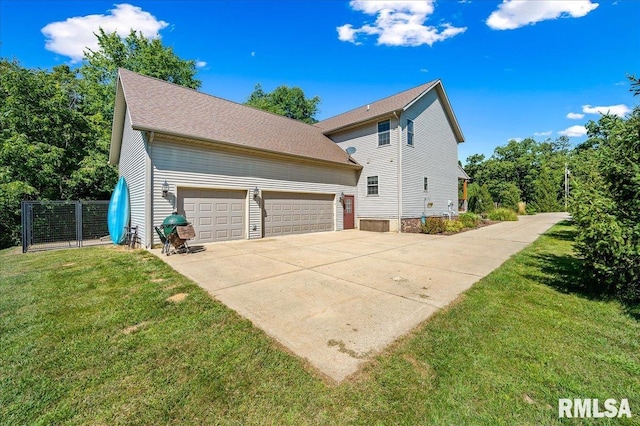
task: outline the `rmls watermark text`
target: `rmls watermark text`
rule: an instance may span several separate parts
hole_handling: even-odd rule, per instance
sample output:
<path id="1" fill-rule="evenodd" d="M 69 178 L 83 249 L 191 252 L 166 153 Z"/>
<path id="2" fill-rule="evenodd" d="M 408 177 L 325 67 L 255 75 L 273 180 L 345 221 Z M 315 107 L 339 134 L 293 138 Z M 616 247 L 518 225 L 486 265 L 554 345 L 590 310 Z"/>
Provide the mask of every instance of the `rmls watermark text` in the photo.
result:
<path id="1" fill-rule="evenodd" d="M 604 418 L 625 417 L 630 418 L 632 415 L 628 399 L 621 399 L 619 402 L 615 399 L 606 399 L 603 404 L 597 399 L 592 399 L 588 398 L 582 399 L 569 399 L 561 398 L 558 402 L 558 416 L 561 418 Z"/>

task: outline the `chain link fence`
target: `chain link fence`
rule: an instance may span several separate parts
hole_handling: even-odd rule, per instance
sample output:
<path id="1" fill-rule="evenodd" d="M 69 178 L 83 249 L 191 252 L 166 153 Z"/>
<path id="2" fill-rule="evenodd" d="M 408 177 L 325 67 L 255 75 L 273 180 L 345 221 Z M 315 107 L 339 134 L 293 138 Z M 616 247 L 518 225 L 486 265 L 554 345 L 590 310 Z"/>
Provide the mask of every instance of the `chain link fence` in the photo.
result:
<path id="1" fill-rule="evenodd" d="M 102 244 L 107 244 L 111 242 L 109 235 L 107 220 L 109 201 L 23 201 L 21 206 L 22 212 L 22 244 L 23 252 L 79 247 Z"/>

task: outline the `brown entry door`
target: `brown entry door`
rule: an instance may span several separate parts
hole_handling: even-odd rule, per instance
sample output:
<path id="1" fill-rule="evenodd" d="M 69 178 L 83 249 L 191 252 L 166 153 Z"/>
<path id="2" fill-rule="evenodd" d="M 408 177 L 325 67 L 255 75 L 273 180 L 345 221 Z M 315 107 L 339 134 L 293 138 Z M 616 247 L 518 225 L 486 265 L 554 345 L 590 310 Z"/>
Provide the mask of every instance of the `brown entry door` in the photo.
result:
<path id="1" fill-rule="evenodd" d="M 343 229 L 354 229 L 354 222 L 355 224 L 354 215 L 354 195 L 344 195 L 343 225 Z"/>

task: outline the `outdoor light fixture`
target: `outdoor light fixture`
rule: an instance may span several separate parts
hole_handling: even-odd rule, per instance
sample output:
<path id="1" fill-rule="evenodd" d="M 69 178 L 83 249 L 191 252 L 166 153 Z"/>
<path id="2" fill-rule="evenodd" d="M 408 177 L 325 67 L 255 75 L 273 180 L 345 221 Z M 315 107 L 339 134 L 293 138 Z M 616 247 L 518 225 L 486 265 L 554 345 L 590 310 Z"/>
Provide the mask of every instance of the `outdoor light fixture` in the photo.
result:
<path id="1" fill-rule="evenodd" d="M 259 194 L 259 190 L 258 187 L 255 187 L 253 190 L 253 198 L 255 199 L 257 198 Z"/>
<path id="2" fill-rule="evenodd" d="M 169 185 L 165 179 L 164 183 L 162 185 L 162 196 L 163 198 L 167 198 L 169 189 Z"/>
<path id="3" fill-rule="evenodd" d="M 341 192 L 340 197 L 339 195 L 339 200 L 342 204 L 344 202 L 344 198 L 345 196 L 344 192 Z"/>

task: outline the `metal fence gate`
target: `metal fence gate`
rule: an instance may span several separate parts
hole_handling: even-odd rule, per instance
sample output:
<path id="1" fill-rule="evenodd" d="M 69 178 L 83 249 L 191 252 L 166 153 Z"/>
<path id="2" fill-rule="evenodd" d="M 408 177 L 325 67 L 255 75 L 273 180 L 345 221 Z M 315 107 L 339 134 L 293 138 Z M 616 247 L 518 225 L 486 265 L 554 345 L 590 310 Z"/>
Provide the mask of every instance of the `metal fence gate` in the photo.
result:
<path id="1" fill-rule="evenodd" d="M 23 201 L 21 205 L 22 219 L 22 252 L 78 247 L 110 243 L 107 218 L 109 201 Z"/>

